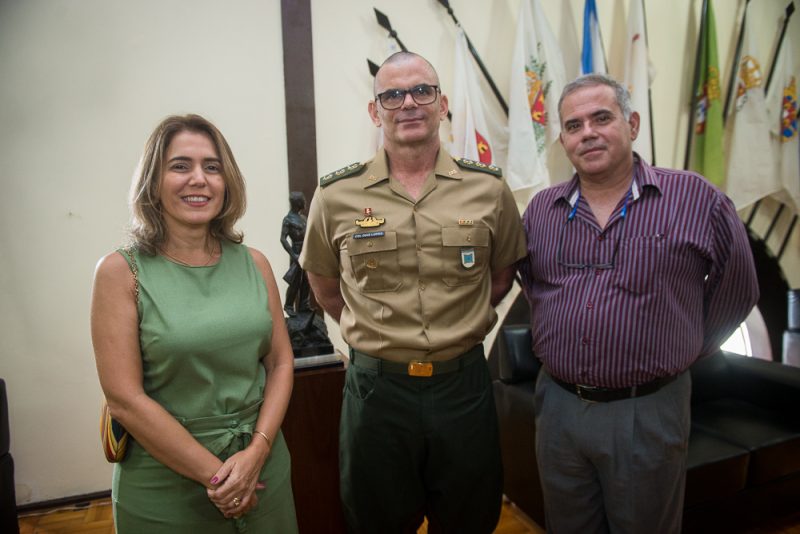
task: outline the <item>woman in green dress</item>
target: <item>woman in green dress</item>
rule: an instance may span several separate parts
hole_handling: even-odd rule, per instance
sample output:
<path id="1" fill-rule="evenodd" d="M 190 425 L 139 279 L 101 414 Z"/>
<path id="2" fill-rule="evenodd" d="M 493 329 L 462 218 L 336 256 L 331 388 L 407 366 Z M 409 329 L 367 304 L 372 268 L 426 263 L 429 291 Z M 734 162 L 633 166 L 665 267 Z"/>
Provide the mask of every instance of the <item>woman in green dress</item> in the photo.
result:
<path id="1" fill-rule="evenodd" d="M 132 188 L 132 245 L 104 256 L 97 265 L 93 287 L 91 326 L 98 373 L 112 416 L 128 430 L 132 438 L 126 458 L 115 466 L 112 487 L 115 525 L 119 534 L 274 532 L 282 534 L 297 532 L 291 485 L 289 453 L 280 430 L 293 386 L 293 356 L 274 275 L 265 255 L 242 244 L 243 236 L 233 228 L 245 209 L 245 183 L 226 140 L 215 126 L 198 115 L 170 116 L 160 123 L 147 142 Z"/>

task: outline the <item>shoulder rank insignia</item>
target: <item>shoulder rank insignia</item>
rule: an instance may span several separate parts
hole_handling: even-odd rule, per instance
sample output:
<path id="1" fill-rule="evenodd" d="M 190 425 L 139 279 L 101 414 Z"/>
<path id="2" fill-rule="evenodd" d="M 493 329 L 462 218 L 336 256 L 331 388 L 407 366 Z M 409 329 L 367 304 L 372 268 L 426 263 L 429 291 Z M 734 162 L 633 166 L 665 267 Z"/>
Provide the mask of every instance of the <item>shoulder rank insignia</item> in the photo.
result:
<path id="1" fill-rule="evenodd" d="M 320 187 L 324 187 L 340 179 L 355 175 L 362 171 L 366 166 L 366 164 L 357 162 L 321 177 L 319 183 Z"/>
<path id="2" fill-rule="evenodd" d="M 488 173 L 498 177 L 502 177 L 502 169 L 494 165 L 484 163 L 462 158 L 454 158 L 456 163 L 463 168 Z"/>

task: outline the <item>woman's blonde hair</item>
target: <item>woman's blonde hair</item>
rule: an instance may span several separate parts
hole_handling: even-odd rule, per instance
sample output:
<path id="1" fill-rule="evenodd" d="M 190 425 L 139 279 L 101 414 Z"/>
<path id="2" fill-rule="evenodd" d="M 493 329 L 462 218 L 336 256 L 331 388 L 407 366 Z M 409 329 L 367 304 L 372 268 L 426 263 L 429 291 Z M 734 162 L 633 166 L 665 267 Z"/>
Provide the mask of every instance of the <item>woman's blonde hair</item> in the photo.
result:
<path id="1" fill-rule="evenodd" d="M 233 228 L 235 224 L 245 212 L 246 204 L 244 179 L 237 165 L 230 147 L 221 132 L 211 122 L 198 115 L 190 114 L 182 116 L 173 115 L 162 120 L 149 137 L 133 178 L 131 193 L 131 207 L 132 217 L 130 233 L 134 245 L 147 254 L 155 254 L 160 245 L 166 240 L 166 227 L 160 200 L 160 187 L 164 166 L 166 153 L 170 143 L 177 134 L 185 131 L 205 134 L 209 136 L 220 158 L 225 186 L 225 195 L 221 211 L 210 223 L 210 236 L 219 239 L 226 239 L 236 243 L 243 242 L 243 234 Z"/>

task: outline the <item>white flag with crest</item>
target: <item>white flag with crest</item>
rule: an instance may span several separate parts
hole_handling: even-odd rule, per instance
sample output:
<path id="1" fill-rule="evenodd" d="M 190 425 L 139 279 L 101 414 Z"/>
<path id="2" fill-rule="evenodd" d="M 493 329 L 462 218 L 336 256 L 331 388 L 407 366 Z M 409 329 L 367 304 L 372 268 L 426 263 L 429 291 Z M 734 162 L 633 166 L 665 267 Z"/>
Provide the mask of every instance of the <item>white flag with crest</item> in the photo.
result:
<path id="1" fill-rule="evenodd" d="M 515 45 L 512 59 L 510 85 L 508 161 L 506 176 L 510 189 L 515 190 L 551 184 L 547 163 L 547 152 L 560 133 L 558 114 L 558 99 L 565 83 L 564 65 L 558 43 L 543 13 L 540 0 L 521 0 Z"/>
<path id="2" fill-rule="evenodd" d="M 450 151 L 453 156 L 502 167 L 505 163 L 506 142 L 503 138 L 507 135 L 506 129 L 489 108 L 480 85 L 474 62 L 470 54 L 464 31 L 459 27 L 455 51 L 455 61 L 454 84 L 450 106 L 452 117 L 452 142 Z"/>
<path id="3" fill-rule="evenodd" d="M 779 52 L 767 99 L 772 135 L 773 155 L 776 162 L 778 179 L 782 189 L 778 197 L 783 202 L 793 202 L 795 213 L 800 213 L 800 138 L 798 132 L 798 72 L 793 69 L 792 44 L 788 32 Z"/>
<path id="4" fill-rule="evenodd" d="M 745 9 L 745 24 L 743 29 L 741 53 L 736 66 L 735 90 L 734 101 L 731 107 L 726 124 L 727 143 L 727 171 L 725 191 L 738 210 L 762 198 L 779 190 L 781 186 L 777 176 L 770 146 L 770 138 L 768 116 L 764 93 L 766 79 L 750 28 L 752 24 L 747 19 L 747 3 Z"/>

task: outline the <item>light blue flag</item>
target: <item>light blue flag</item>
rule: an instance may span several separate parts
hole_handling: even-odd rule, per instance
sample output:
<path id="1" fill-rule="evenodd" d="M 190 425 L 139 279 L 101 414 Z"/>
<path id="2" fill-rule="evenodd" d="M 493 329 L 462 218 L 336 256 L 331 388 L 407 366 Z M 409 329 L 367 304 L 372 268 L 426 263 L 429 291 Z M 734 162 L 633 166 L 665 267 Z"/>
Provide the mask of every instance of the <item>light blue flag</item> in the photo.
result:
<path id="1" fill-rule="evenodd" d="M 595 73 L 607 73 L 604 50 L 601 35 L 595 0 L 586 0 L 584 12 L 583 43 L 581 62 L 581 68 L 582 74 Z"/>

